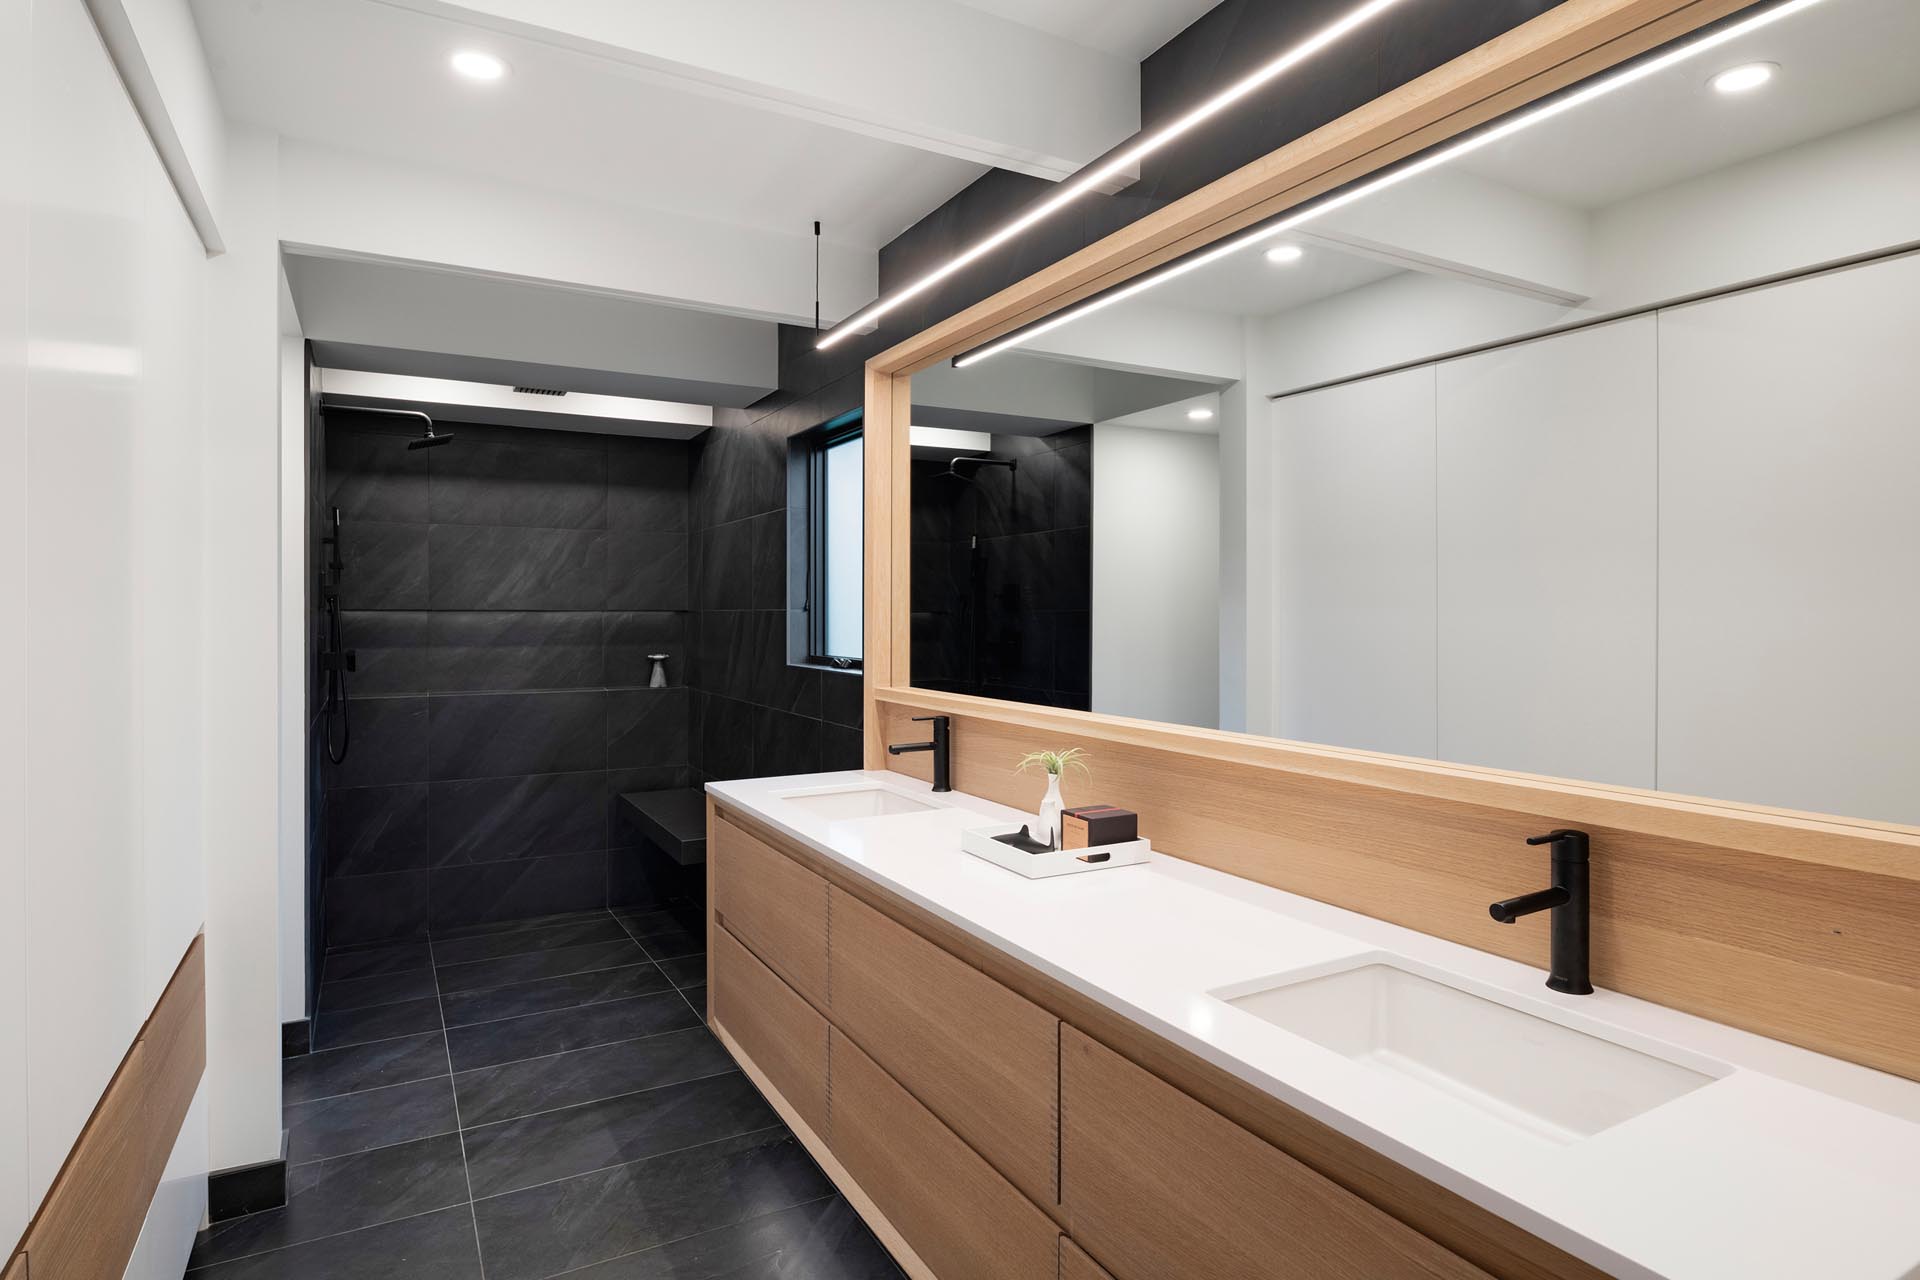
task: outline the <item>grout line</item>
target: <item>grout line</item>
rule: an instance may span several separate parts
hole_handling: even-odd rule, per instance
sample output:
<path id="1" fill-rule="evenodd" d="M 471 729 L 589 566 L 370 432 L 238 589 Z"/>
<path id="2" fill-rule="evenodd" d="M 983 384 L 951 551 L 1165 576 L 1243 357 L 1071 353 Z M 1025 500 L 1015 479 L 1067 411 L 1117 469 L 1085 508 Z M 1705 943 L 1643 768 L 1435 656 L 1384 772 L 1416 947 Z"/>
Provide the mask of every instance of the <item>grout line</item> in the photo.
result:
<path id="1" fill-rule="evenodd" d="M 299 1056 L 309 1057 L 379 1044 L 426 1035 L 435 1034 L 435 1030 L 423 1030 L 382 1037 L 375 1039 L 311 1050 L 308 1054 Z M 282 1061 L 291 1061 L 295 1059 L 286 1059 Z M 440 1031 L 445 1031 L 443 1026 Z"/>
<path id="2" fill-rule="evenodd" d="M 444 1000 L 439 991 L 439 970 L 436 964 L 434 970 L 436 997 L 439 1002 L 443 1045 L 447 1052 L 448 1083 L 453 1099 L 455 1123 L 455 1130 L 459 1137 L 463 1175 L 467 1186 L 469 1209 L 476 1251 L 476 1261 L 480 1274 L 480 1280 L 485 1280 L 486 1271 L 474 1200 L 470 1167 L 467 1159 L 464 1129 L 460 1121 L 458 1091 L 453 1080 L 454 1072 L 444 1010 Z M 429 959 L 433 958 L 432 936 L 429 931 L 428 940 Z"/>
<path id="3" fill-rule="evenodd" d="M 524 1113 L 487 1121 L 463 1128 L 462 1133 L 478 1133 L 483 1130 L 517 1123 L 537 1117 L 551 1115 L 691 1084 L 742 1074 L 736 1065 L 730 1064 L 718 1071 L 640 1088 L 626 1090 L 560 1106 L 547 1107 Z M 583 1050 L 569 1050 L 568 1054 Z M 588 1046 L 594 1048 L 605 1046 Z"/>
<path id="4" fill-rule="evenodd" d="M 479 1199 L 495 1199 L 635 1165 L 743 1139 L 772 1134 L 784 1136 L 798 1145 L 798 1141 L 783 1122 L 778 1121 L 773 1125 L 740 1132 L 678 1148 L 658 1152 L 632 1160 L 622 1161 L 524 1186 L 492 1193 Z"/>
<path id="5" fill-rule="evenodd" d="M 294 1249 L 424 1217 L 461 1207 L 461 1202 L 457 1202 L 339 1231 L 331 1232 L 269 1248 L 188 1268 L 185 1274 L 190 1275 L 228 1264 L 285 1252 Z M 248 1214 L 224 1221 L 239 1222 L 257 1215 Z M 258 1212 L 269 1213 L 284 1210 L 264 1210 Z"/>
<path id="6" fill-rule="evenodd" d="M 644 1035 L 571 1048 L 495 1064 L 458 1070 L 453 1073 L 455 1079 L 480 1072 L 562 1057 L 568 1054 L 589 1050 L 609 1048 L 617 1045 L 632 1044 L 665 1036 L 682 1034 L 705 1028 L 684 1027 Z"/>
<path id="7" fill-rule="evenodd" d="M 366 1155 L 375 1152 L 384 1151 L 430 1139 L 456 1135 L 458 1131 L 456 1115 L 456 1128 L 408 1138 L 400 1141 L 388 1142 L 337 1154 L 289 1163 L 288 1169 L 302 1168 L 330 1161 Z M 435 1076 L 433 1080 L 447 1079 L 449 1077 Z"/>
<path id="8" fill-rule="evenodd" d="M 677 989 L 662 971 L 660 975 L 666 986 L 652 990 L 583 1001 L 555 1008 L 455 1024 L 447 1024 L 447 1031 L 490 1025 L 532 1017 L 545 1016 L 630 1000 L 636 1000 L 658 995 Z M 619 972 L 625 969 L 659 968 L 650 961 L 610 969 L 594 970 L 587 973 L 602 973 Z M 490 988 L 495 991 L 507 988 Z M 468 994 L 456 991 L 455 995 Z"/>

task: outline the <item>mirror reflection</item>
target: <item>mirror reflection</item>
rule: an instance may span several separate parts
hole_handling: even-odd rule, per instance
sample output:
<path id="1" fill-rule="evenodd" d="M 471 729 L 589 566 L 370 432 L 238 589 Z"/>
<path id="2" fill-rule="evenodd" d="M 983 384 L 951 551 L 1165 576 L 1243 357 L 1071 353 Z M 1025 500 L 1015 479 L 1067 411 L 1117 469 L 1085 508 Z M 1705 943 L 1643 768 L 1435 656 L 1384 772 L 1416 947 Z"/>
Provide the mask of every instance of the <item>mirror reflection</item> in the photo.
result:
<path id="1" fill-rule="evenodd" d="M 1906 0 L 1830 0 L 1665 62 L 1656 70 L 1202 264 L 1175 263 L 1160 283 L 1093 300 L 913 379 L 913 673 L 920 687 L 1853 817 L 1920 825 L 1920 501 L 1920 253 L 1919 7 Z"/>

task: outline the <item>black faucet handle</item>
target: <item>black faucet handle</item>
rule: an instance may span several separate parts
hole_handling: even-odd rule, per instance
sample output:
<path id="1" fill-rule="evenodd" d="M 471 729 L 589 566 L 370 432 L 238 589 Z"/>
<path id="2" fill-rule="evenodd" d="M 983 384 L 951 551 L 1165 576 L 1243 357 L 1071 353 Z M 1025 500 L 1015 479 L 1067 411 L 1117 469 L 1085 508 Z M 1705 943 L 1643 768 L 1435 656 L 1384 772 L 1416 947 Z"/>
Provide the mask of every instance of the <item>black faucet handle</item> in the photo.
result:
<path id="1" fill-rule="evenodd" d="M 1525 843 L 1530 846 L 1554 845 L 1555 856 L 1584 860 L 1587 854 L 1589 839 L 1588 833 L 1580 829 L 1554 829 L 1543 835 L 1527 837 Z"/>

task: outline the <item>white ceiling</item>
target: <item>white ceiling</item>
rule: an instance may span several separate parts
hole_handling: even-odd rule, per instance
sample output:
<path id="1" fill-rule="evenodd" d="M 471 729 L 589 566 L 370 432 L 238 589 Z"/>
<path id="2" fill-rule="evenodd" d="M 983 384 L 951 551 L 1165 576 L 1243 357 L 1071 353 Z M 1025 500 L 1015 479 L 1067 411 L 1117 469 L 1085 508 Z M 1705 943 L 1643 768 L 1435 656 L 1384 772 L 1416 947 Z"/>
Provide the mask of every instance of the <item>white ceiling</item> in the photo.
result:
<path id="1" fill-rule="evenodd" d="M 1920 4 L 1910 0 L 1829 0 L 1463 159 L 1462 168 L 1524 191 L 1582 209 L 1598 208 L 1920 104 Z M 1746 95 L 1721 95 L 1709 86 L 1717 72 L 1753 61 L 1774 61 L 1781 69 L 1771 83 Z"/>
<path id="2" fill-rule="evenodd" d="M 674 89 L 613 58 L 475 28 L 449 19 L 370 0 L 193 0 L 223 104 L 231 115 L 292 137 L 395 160 L 521 183 L 554 192 L 655 208 L 742 226 L 805 232 L 817 217 L 839 243 L 876 249 L 982 172 L 980 165 L 729 99 Z M 447 57 L 458 47 L 480 47 L 507 59 L 513 73 L 496 86 L 462 82 L 448 72 Z"/>
<path id="3" fill-rule="evenodd" d="M 1278 313 L 1393 275 L 1404 268 L 1303 236 L 1288 238 L 1303 248 L 1303 257 L 1290 264 L 1269 264 L 1263 257 L 1266 246 L 1255 246 L 1178 277 L 1142 296 L 1142 303 L 1239 316 L 1264 316 Z"/>
<path id="4" fill-rule="evenodd" d="M 1216 6 L 1219 0 L 956 0 L 963 5 L 1032 27 L 1084 46 L 1140 61 Z"/>

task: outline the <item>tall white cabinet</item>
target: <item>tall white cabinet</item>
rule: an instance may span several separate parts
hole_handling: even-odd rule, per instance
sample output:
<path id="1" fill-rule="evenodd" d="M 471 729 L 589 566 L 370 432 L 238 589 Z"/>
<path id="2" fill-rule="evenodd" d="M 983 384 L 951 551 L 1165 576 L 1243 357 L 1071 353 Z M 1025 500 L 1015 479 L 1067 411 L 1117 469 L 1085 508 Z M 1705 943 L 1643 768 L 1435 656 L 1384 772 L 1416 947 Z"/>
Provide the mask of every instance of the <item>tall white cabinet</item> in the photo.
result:
<path id="1" fill-rule="evenodd" d="M 1451 761 L 1641 787 L 1655 786 L 1655 674 L 1658 430 L 1655 375 L 1656 319 L 1648 315 L 1443 363 L 1437 369 L 1438 503 L 1438 757 Z"/>
<path id="2" fill-rule="evenodd" d="M 1283 737 L 1848 816 L 1920 824 L 1920 358 L 1920 253 L 1747 291 L 1274 401 L 1276 722 Z"/>
<path id="3" fill-rule="evenodd" d="M 1666 790 L 1920 825 L 1920 302 L 1920 256 L 1911 256 L 1664 311 L 1660 331 L 1661 484 L 1660 529 L 1660 787 Z"/>
<path id="4" fill-rule="evenodd" d="M 1436 752 L 1434 369 L 1428 366 L 1276 402 L 1274 414 L 1276 569 L 1275 682 L 1277 733 L 1284 738 L 1427 757 Z"/>

